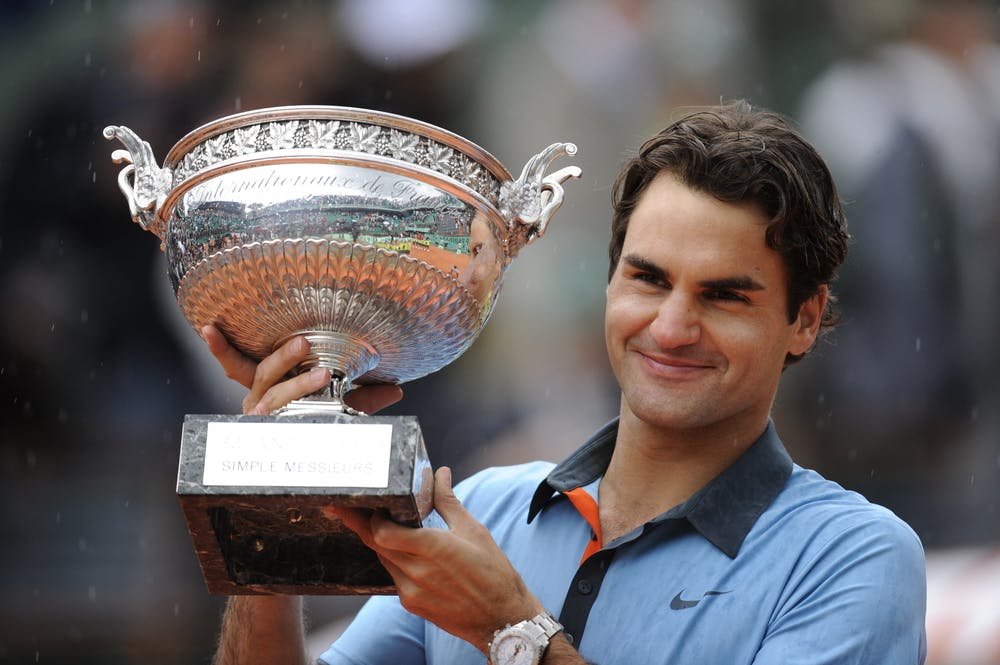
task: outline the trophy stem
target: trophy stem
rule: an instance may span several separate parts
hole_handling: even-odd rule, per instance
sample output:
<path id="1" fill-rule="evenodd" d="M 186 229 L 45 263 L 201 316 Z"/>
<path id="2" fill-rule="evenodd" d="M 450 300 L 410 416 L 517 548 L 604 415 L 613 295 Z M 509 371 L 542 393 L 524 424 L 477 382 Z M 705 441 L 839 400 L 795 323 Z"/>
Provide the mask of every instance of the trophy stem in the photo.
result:
<path id="1" fill-rule="evenodd" d="M 310 344 L 310 352 L 295 370 L 300 374 L 317 367 L 325 367 L 331 371 L 331 380 L 328 387 L 308 397 L 293 401 L 278 411 L 276 415 L 325 415 L 332 414 L 365 415 L 345 404 L 343 396 L 353 388 L 352 381 L 375 368 L 379 361 L 379 355 L 370 345 L 355 337 L 331 331 L 298 331 L 281 339 L 274 346 L 278 348 L 293 336 L 304 336 Z"/>

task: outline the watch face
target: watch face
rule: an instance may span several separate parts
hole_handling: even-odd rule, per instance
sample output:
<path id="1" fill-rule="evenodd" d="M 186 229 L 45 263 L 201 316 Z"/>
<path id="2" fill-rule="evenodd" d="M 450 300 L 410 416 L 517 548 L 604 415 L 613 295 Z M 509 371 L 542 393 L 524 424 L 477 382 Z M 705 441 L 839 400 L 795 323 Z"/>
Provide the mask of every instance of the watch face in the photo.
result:
<path id="1" fill-rule="evenodd" d="M 493 665 L 537 665 L 538 647 L 524 635 L 513 632 L 508 632 L 500 636 L 494 645 L 493 652 Z"/>

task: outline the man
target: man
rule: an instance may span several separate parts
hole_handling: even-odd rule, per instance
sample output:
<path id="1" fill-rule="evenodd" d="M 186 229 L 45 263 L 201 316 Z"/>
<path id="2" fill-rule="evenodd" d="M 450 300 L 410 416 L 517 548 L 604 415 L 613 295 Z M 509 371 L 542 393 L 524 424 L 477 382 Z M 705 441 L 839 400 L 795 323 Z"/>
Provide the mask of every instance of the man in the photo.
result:
<path id="1" fill-rule="evenodd" d="M 605 324 L 607 351 L 622 392 L 620 415 L 559 466 L 539 462 L 481 472 L 461 484 L 455 497 L 448 468 L 436 473 L 435 509 L 447 528 L 407 529 L 376 515 L 336 511 L 378 554 L 398 585 L 399 597 L 375 597 L 320 661 L 335 664 L 481 663 L 490 654 L 495 665 L 541 662 L 545 665 L 685 663 L 921 663 L 925 653 L 923 626 L 925 585 L 922 548 L 915 534 L 893 514 L 790 462 L 768 416 L 781 376 L 834 321 L 829 285 L 844 257 L 848 238 L 835 188 L 821 157 L 780 118 L 739 103 L 686 116 L 653 138 L 627 163 L 616 185 Z M 217 663 L 305 663 L 300 598 L 232 598 L 225 617 Z M 304 340 L 292 341 L 257 366 L 234 351 L 214 328 L 204 330 L 206 341 L 229 375 L 250 387 L 244 411 L 263 414 L 326 383 L 325 370 L 281 381 L 308 350 Z M 379 386 L 356 391 L 370 409 L 399 398 L 398 388 Z"/>

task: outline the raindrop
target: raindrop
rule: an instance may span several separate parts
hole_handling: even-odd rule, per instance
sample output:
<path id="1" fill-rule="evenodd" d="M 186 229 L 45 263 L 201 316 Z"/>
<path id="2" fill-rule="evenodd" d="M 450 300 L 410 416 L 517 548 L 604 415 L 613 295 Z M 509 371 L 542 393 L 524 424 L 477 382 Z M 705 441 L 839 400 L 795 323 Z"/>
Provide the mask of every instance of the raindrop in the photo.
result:
<path id="1" fill-rule="evenodd" d="M 81 537 L 80 537 L 77 544 L 78 548 L 81 552 L 83 552 L 87 551 L 87 543 L 85 538 Z"/>
<path id="2" fill-rule="evenodd" d="M 96 170 L 92 175 L 92 183 L 96 183 L 97 175 Z"/>
<path id="3" fill-rule="evenodd" d="M 242 106 L 242 100 L 240 96 L 237 96 L 234 101 L 234 106 L 236 111 L 237 111 L 241 110 Z"/>
<path id="4" fill-rule="evenodd" d="M 922 341 L 920 337 L 917 337 L 915 341 L 915 351 L 920 353 L 921 349 Z"/>
<path id="5" fill-rule="evenodd" d="M 53 333 L 55 332 L 55 323 L 53 322 L 50 326 L 50 332 Z"/>
<path id="6" fill-rule="evenodd" d="M 59 423 L 65 425 L 69 419 L 69 415 L 65 408 L 60 408 L 58 411 L 57 418 Z"/>
<path id="7" fill-rule="evenodd" d="M 57 511 L 55 517 L 55 522 L 57 525 L 61 524 L 62 516 L 61 517 L 61 512 Z"/>
<path id="8" fill-rule="evenodd" d="M 81 324 L 87 324 L 89 320 L 89 314 L 88 310 L 84 309 L 80 313 L 80 320 Z"/>
<path id="9" fill-rule="evenodd" d="M 200 49 L 198 49 L 197 52 L 197 62 L 201 62 L 202 53 Z"/>
<path id="10" fill-rule="evenodd" d="M 975 483 L 975 474 L 972 474 L 970 477 L 970 487 L 974 487 Z"/>
<path id="11" fill-rule="evenodd" d="M 96 588 L 93 584 L 88 587 L 88 598 L 91 603 L 96 603 Z"/>
<path id="12" fill-rule="evenodd" d="M 173 607 L 173 612 L 175 617 L 180 615 L 180 607 L 179 603 L 175 603 Z"/>
<path id="13" fill-rule="evenodd" d="M 192 16 L 190 16 L 188 21 L 189 29 L 193 29 L 195 24 L 195 18 L 192 14 Z"/>
<path id="14" fill-rule="evenodd" d="M 91 66 L 92 62 L 92 53 L 87 51 L 84 55 L 84 66 L 88 68 Z"/>
<path id="15" fill-rule="evenodd" d="M 84 13 L 89 15 L 92 11 L 92 0 L 84 0 Z"/>

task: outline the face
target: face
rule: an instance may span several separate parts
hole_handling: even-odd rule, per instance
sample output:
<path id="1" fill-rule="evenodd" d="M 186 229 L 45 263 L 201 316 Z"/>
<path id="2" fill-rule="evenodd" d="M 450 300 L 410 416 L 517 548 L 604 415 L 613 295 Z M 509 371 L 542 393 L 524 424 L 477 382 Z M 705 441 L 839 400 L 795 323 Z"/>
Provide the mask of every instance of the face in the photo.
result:
<path id="1" fill-rule="evenodd" d="M 768 416 L 787 353 L 804 353 L 815 340 L 827 289 L 807 301 L 790 324 L 787 309 L 787 272 L 779 254 L 765 245 L 766 215 L 755 205 L 722 203 L 708 194 L 695 191 L 668 174 L 661 174 L 647 187 L 631 216 L 620 259 L 607 288 L 605 334 L 610 361 L 622 390 L 622 420 L 637 419 L 660 430 L 713 432 L 734 437 L 759 436 Z"/>
<path id="2" fill-rule="evenodd" d="M 501 269 L 501 252 L 498 241 L 491 231 L 489 225 L 489 221 L 482 214 L 477 214 L 473 219 L 470 225 L 469 250 L 472 258 L 462 272 L 459 279 L 481 303 L 486 302 L 492 290 L 495 285 Z"/>

